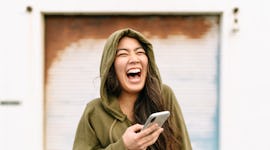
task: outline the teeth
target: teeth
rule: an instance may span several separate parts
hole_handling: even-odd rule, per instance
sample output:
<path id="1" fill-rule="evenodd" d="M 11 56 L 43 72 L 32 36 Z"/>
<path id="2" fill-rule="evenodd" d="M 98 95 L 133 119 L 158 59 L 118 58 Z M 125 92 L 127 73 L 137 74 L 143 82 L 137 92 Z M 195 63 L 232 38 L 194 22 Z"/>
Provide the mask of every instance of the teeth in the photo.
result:
<path id="1" fill-rule="evenodd" d="M 139 73 L 140 71 L 140 69 L 132 69 L 127 72 L 128 73 Z"/>

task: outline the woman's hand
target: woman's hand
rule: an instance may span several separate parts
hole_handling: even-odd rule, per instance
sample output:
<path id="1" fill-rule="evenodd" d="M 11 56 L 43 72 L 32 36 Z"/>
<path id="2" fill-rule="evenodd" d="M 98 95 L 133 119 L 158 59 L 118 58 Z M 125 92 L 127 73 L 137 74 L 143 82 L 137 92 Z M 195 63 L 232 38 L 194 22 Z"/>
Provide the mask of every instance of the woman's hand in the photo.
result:
<path id="1" fill-rule="evenodd" d="M 149 146 L 155 143 L 163 129 L 156 124 L 154 124 L 147 128 L 141 131 L 140 131 L 143 127 L 143 125 L 137 124 L 134 125 L 129 127 L 125 132 L 122 137 L 125 145 L 128 150 L 144 150 Z"/>

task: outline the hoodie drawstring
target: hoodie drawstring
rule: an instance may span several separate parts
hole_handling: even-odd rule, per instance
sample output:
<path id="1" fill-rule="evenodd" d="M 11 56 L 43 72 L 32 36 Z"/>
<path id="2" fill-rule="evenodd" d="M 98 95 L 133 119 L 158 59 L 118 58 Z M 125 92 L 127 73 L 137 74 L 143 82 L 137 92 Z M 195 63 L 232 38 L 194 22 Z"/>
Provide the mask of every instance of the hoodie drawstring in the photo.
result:
<path id="1" fill-rule="evenodd" d="M 113 128 L 115 125 L 117 121 L 117 119 L 115 119 L 110 127 L 109 134 L 110 143 L 111 143 L 115 142 L 113 140 L 112 134 Z"/>

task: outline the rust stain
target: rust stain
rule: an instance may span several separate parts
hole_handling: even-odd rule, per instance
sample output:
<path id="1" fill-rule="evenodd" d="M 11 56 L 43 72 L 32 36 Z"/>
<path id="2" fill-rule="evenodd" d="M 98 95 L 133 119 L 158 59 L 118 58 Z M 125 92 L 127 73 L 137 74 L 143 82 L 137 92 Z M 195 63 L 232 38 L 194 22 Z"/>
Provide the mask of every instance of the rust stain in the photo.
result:
<path id="1" fill-rule="evenodd" d="M 139 31 L 146 35 L 147 38 L 155 37 L 159 38 L 164 39 L 171 35 L 182 35 L 187 38 L 194 39 L 200 38 L 208 32 L 212 25 L 212 23 L 203 16 L 192 16 L 170 15 L 141 15 L 132 16 L 128 15 L 96 16 L 72 15 L 68 16 L 64 15 L 46 15 L 45 18 L 45 67 L 45 85 L 47 82 L 47 77 L 48 71 L 51 66 L 53 62 L 58 60 L 65 47 L 69 46 L 69 44 L 77 41 L 81 39 L 86 39 L 90 38 L 95 39 L 105 39 L 113 32 L 118 29 L 129 27 Z"/>

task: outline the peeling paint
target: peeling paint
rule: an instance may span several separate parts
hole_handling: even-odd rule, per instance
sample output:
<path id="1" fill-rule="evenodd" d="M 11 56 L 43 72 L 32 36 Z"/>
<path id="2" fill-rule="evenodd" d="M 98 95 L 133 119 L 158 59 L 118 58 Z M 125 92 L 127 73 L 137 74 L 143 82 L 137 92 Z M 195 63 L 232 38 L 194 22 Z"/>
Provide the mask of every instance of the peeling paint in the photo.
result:
<path id="1" fill-rule="evenodd" d="M 164 39 L 169 36 L 176 35 L 181 35 L 187 38 L 191 39 L 195 39 L 202 38 L 208 32 L 212 25 L 212 22 L 208 21 L 206 16 L 202 16 L 196 15 L 192 16 L 174 15 L 132 15 L 94 16 L 72 15 L 68 16 L 60 15 L 46 15 L 45 18 L 45 66 L 46 70 L 45 79 L 45 85 L 47 82 L 47 73 L 49 69 L 53 62 L 58 60 L 63 50 L 73 42 L 77 41 L 81 39 L 105 39 L 113 32 L 118 29 L 129 27 L 141 32 L 149 38 L 159 38 Z"/>

